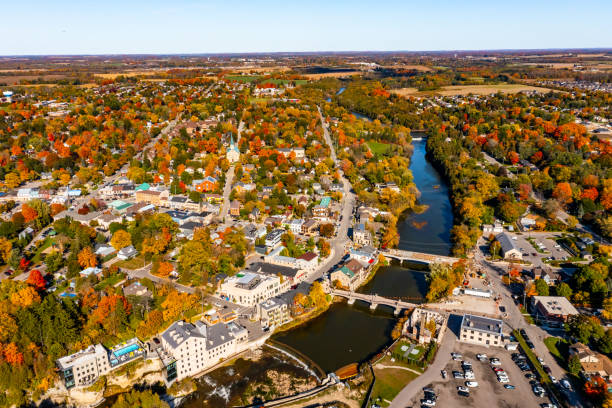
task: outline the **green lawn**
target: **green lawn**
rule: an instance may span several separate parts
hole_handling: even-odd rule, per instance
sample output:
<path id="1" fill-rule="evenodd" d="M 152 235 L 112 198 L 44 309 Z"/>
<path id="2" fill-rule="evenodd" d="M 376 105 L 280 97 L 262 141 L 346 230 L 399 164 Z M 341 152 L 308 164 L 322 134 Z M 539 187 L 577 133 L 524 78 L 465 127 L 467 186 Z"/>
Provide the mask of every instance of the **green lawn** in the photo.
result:
<path id="1" fill-rule="evenodd" d="M 35 253 L 32 259 L 32 264 L 36 264 L 40 262 L 42 257 L 42 252 L 49 247 L 55 242 L 55 239 L 51 237 L 47 237 L 39 247 L 37 248 Z"/>
<path id="2" fill-rule="evenodd" d="M 95 290 L 100 291 L 108 287 L 112 287 L 121 281 L 125 278 L 124 274 L 115 274 L 104 280 L 95 285 Z"/>
<path id="3" fill-rule="evenodd" d="M 114 263 L 113 265 L 118 266 L 116 267 L 132 270 L 143 268 L 146 264 L 142 256 L 143 255 L 141 255 L 134 258 L 126 260 L 122 260 Z"/>
<path id="4" fill-rule="evenodd" d="M 258 80 L 262 78 L 262 76 L 256 75 L 245 76 L 239 75 L 231 75 L 229 76 L 225 76 L 224 78 L 230 81 L 244 82 L 247 83 L 253 82 Z"/>
<path id="5" fill-rule="evenodd" d="M 548 337 L 543 341 L 549 351 L 557 361 L 563 368 L 567 368 L 567 360 L 569 353 L 569 343 L 564 339 L 557 337 Z"/>
<path id="6" fill-rule="evenodd" d="M 410 371 L 399 369 L 388 369 L 374 369 L 376 378 L 376 382 L 372 391 L 371 401 L 385 407 L 390 404 L 385 401 L 392 401 L 395 396 L 411 381 L 417 377 L 418 375 Z"/>
<path id="7" fill-rule="evenodd" d="M 368 141 L 368 145 L 374 155 L 382 155 L 387 154 L 390 148 L 389 144 L 381 143 L 373 141 Z"/>

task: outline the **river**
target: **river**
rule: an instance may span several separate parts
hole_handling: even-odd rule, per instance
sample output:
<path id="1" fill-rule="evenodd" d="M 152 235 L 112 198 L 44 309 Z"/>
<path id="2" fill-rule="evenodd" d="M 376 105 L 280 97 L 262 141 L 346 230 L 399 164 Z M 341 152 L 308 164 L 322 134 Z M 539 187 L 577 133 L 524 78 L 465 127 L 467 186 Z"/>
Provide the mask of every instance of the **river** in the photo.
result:
<path id="1" fill-rule="evenodd" d="M 352 306 L 344 302 L 335 304 L 325 314 L 303 326 L 277 336 L 277 340 L 299 350 L 309 357 L 327 371 L 333 371 L 349 363 L 363 361 L 375 354 L 390 341 L 390 333 L 395 323 L 392 309 L 381 305 L 376 311 L 370 311 L 369 306 L 358 301 Z M 416 186 L 422 192 L 418 202 L 427 208 L 421 213 L 406 213 L 400 219 L 398 229 L 400 236 L 399 248 L 445 255 L 450 253 L 450 230 L 452 226 L 453 218 L 447 187 L 436 170 L 426 159 L 426 140 L 413 141 L 414 149 L 410 167 Z M 381 267 L 374 278 L 358 291 L 364 293 L 375 293 L 382 296 L 406 298 L 415 303 L 422 302 L 427 289 L 426 271 L 409 269 L 395 263 L 385 267 Z"/>

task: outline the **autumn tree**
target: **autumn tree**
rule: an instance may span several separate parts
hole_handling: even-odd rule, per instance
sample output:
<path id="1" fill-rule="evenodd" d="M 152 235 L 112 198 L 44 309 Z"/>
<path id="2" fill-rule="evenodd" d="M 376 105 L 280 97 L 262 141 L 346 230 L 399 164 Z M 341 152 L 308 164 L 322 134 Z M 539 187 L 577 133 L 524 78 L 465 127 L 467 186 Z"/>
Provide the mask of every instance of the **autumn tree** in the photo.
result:
<path id="1" fill-rule="evenodd" d="M 126 231 L 122 229 L 118 229 L 113 235 L 110 242 L 113 247 L 117 250 L 119 250 L 123 248 L 131 245 L 131 235 Z"/>
<path id="2" fill-rule="evenodd" d="M 47 283 L 45 279 L 42 275 L 39 270 L 35 269 L 33 269 L 29 274 L 28 278 L 27 278 L 26 282 L 37 290 L 42 290 L 46 287 Z"/>
<path id="3" fill-rule="evenodd" d="M 96 267 L 97 265 L 97 260 L 96 256 L 92 251 L 90 247 L 85 247 L 80 251 L 78 255 L 78 259 L 79 265 L 83 268 Z"/>

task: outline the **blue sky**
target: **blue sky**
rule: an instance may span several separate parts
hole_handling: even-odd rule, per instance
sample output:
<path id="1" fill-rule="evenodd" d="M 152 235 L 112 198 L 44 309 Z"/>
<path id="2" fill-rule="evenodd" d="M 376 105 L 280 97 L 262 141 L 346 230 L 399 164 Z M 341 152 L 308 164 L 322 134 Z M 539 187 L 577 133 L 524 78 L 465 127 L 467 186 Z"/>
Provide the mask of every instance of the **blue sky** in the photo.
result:
<path id="1" fill-rule="evenodd" d="M 439 1 L 435 0 L 375 1 L 317 0 L 306 2 L 291 1 L 191 0 L 160 1 L 156 0 L 0 0 L 3 20 L 0 24 L 0 55 L 61 54 L 272 52 L 284 51 L 445 50 L 563 48 L 612 47 L 612 0 L 557 1 L 541 0 L 490 1 L 474 0 Z"/>

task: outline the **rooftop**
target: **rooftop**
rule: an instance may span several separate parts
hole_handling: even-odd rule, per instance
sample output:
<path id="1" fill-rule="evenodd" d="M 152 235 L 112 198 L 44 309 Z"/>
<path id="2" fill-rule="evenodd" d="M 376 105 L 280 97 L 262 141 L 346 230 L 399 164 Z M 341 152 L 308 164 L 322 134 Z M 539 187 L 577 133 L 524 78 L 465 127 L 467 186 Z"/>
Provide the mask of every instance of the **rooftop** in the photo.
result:
<path id="1" fill-rule="evenodd" d="M 570 315 L 575 315 L 579 314 L 576 308 L 570 303 L 568 299 L 562 296 L 534 296 L 533 301 L 535 304 L 540 303 L 540 304 L 548 314 L 555 315 L 561 315 L 565 316 Z"/>
<path id="2" fill-rule="evenodd" d="M 501 335 L 502 333 L 503 322 L 501 320 L 478 316 L 468 314 L 464 314 L 461 325 L 461 329 L 475 330 L 487 333 L 493 333 L 491 334 Z"/>

